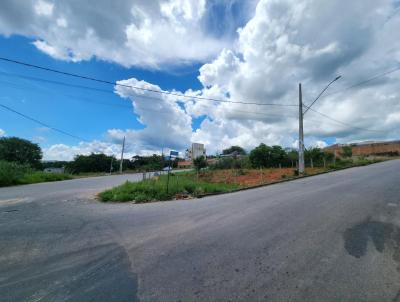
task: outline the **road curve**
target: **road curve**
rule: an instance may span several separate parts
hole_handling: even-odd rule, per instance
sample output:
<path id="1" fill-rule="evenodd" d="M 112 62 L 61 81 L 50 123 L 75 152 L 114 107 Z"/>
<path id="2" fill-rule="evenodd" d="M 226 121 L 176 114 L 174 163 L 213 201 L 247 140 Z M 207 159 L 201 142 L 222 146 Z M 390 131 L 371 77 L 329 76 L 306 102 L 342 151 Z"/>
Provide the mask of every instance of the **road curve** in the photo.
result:
<path id="1" fill-rule="evenodd" d="M 84 179 L 0 189 L 0 300 L 9 301 L 400 301 L 400 159 L 363 167 L 354 168 L 255 189 L 196 200 L 161 202 L 140 205 L 99 203 L 93 199 L 94 194 L 104 188 L 123 182 L 127 176 Z"/>

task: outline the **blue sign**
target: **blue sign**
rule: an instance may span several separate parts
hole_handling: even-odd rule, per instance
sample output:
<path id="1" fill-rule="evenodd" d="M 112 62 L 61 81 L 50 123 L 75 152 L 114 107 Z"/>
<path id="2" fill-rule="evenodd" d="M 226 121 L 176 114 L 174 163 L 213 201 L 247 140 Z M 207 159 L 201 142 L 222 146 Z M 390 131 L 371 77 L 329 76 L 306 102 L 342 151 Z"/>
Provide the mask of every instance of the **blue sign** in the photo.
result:
<path id="1" fill-rule="evenodd" d="M 173 156 L 176 157 L 180 154 L 179 153 L 178 151 L 170 151 L 170 156 L 173 157 Z"/>

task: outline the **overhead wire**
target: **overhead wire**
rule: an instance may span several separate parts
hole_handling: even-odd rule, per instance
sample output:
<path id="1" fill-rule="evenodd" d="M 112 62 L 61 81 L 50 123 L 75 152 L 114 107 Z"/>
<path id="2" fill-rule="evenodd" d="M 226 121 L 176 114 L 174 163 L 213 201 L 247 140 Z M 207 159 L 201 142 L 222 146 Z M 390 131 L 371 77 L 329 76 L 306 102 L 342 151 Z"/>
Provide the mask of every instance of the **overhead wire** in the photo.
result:
<path id="1" fill-rule="evenodd" d="M 209 98 L 198 96 L 191 96 L 179 93 L 152 89 L 129 85 L 96 78 L 68 72 L 19 61 L 10 59 L 8 58 L 0 57 L 0 60 L 25 66 L 38 69 L 74 77 L 117 86 L 125 87 L 139 90 L 152 92 L 160 94 L 171 95 L 179 97 L 197 100 L 204 100 L 225 103 L 243 104 L 248 105 L 271 106 L 296 107 L 298 105 L 292 104 L 265 103 L 234 101 Z M 342 92 L 368 83 L 379 78 L 400 70 L 400 66 L 393 69 L 377 75 L 363 81 L 351 85 L 340 90 L 325 94 L 324 97 Z M 112 93 L 112 92 L 102 89 L 67 83 L 57 81 L 17 75 L 17 76 L 26 78 L 27 79 L 43 81 L 55 84 L 58 84 L 70 86 L 78 88 L 89 89 L 96 91 L 103 92 Z M 304 103 L 305 107 L 314 112 L 337 123 L 357 129 L 375 132 L 385 132 L 381 131 L 354 126 L 345 122 L 335 119 L 327 115 L 309 107 Z M 263 115 L 268 113 L 256 112 L 248 112 L 240 110 L 233 110 L 236 111 L 252 114 Z M 136 95 L 139 97 L 161 100 L 158 98 L 142 95 Z"/>
<path id="2" fill-rule="evenodd" d="M 0 104 L 0 107 L 14 113 L 38 124 L 45 127 L 62 134 L 79 140 L 88 142 L 90 141 L 86 139 L 75 135 L 68 132 L 52 126 L 37 119 L 25 114 L 18 111 L 10 107 L 3 104 Z"/>
<path id="3" fill-rule="evenodd" d="M 50 68 L 37 65 L 7 58 L 3 57 L 0 57 L 0 60 L 16 64 L 47 71 L 60 74 L 83 79 L 111 85 L 134 89 L 162 94 L 185 98 L 190 99 L 203 100 L 224 103 L 231 103 L 252 105 L 265 106 L 272 106 L 293 107 L 298 105 L 290 104 L 268 103 L 236 101 L 218 99 L 214 98 L 210 98 L 193 95 L 187 95 L 180 93 L 141 87 L 132 85 L 124 84 L 107 80 L 91 77 Z"/>

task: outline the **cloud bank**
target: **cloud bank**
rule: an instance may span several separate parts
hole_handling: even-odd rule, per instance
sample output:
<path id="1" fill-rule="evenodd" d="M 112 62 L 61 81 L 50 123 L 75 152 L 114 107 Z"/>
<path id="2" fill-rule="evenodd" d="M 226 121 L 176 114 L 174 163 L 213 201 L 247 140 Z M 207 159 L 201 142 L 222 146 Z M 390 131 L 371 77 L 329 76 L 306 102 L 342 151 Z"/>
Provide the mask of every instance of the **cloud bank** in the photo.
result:
<path id="1" fill-rule="evenodd" d="M 210 13 L 210 1 L 172 1 L 136 1 L 134 6 L 130 1 L 120 1 L 111 8 L 108 1 L 100 1 L 95 7 L 88 2 L 68 1 L 47 2 L 41 1 L 20 1 L 18 11 L 12 1 L 3 1 L 1 5 L 9 9 L 7 16 L 0 12 L 0 28 L 4 35 L 16 33 L 38 37 L 34 43 L 37 48 L 56 58 L 73 61 L 86 60 L 94 56 L 126 66 L 138 65 L 156 67 L 199 61 L 203 62 L 198 78 L 204 88 L 197 91 L 181 91 L 188 95 L 273 104 L 298 104 L 297 83 L 303 83 L 304 101 L 309 104 L 328 82 L 338 75 L 343 76 L 313 108 L 331 117 L 331 120 L 310 110 L 305 117 L 306 144 L 322 145 L 327 138 L 342 142 L 370 140 L 398 139 L 400 135 L 400 100 L 399 89 L 400 72 L 389 73 L 357 87 L 347 89 L 350 85 L 400 67 L 400 24 L 399 3 L 392 0 L 356 0 L 344 3 L 340 0 L 325 2 L 314 0 L 261 0 L 256 4 L 249 20 L 229 40 L 203 24 Z M 261 106 L 211 102 L 161 95 L 116 87 L 115 92 L 130 102 L 145 128 L 141 130 L 123 129 L 110 129 L 107 135 L 111 146 L 125 135 L 131 143 L 131 152 L 159 151 L 163 147 L 182 150 L 193 141 L 205 143 L 209 152 L 214 153 L 230 145 L 237 144 L 249 149 L 261 143 L 295 146 L 297 137 L 297 107 Z M 132 78 L 120 82 L 159 90 L 157 85 Z M 192 129 L 192 119 L 206 116 L 198 129 Z M 109 11 L 118 12 L 119 18 L 111 20 Z"/>

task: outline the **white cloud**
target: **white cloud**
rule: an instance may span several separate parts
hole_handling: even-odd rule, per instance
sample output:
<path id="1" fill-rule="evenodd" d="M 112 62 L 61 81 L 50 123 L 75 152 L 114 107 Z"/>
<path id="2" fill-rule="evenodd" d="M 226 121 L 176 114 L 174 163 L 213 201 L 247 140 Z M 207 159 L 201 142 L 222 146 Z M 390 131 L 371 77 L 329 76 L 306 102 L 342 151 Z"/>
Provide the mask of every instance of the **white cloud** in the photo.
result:
<path id="1" fill-rule="evenodd" d="M 34 9 L 37 15 L 38 14 L 40 16 L 51 16 L 53 13 L 54 6 L 53 4 L 42 0 L 38 0 L 34 5 Z"/>
<path id="2" fill-rule="evenodd" d="M 0 127 L 0 137 L 2 137 L 6 135 L 6 132 L 2 129 Z"/>
<path id="3" fill-rule="evenodd" d="M 69 146 L 64 144 L 56 144 L 49 147 L 43 149 L 43 159 L 48 160 L 64 160 L 68 161 L 73 159 L 77 155 L 88 155 L 92 153 L 103 153 L 109 155 L 113 155 L 118 156 L 121 151 L 121 145 L 105 142 L 95 141 L 89 142 L 81 142 L 77 145 L 73 146 Z"/>
<path id="4" fill-rule="evenodd" d="M 121 14 L 119 43 L 125 46 L 121 49 L 114 50 L 115 41 L 106 40 L 107 31 L 97 28 L 78 37 L 73 46 L 67 38 L 65 44 L 55 39 L 56 33 L 43 40 L 50 46 L 65 50 L 58 53 L 72 59 L 89 58 L 94 55 L 124 64 L 141 64 L 156 66 L 161 62 L 184 61 L 215 56 L 200 68 L 199 79 L 203 86 L 199 91 L 188 90 L 185 94 L 236 101 L 255 102 L 273 104 L 298 104 L 298 83 L 303 82 L 304 101 L 309 104 L 328 82 L 339 74 L 343 76 L 316 104 L 314 109 L 344 123 L 344 125 L 328 119 L 312 111 L 307 112 L 305 119 L 306 145 L 311 146 L 324 146 L 324 138 L 332 138 L 339 142 L 366 140 L 398 139 L 400 135 L 400 94 L 399 89 L 400 72 L 394 72 L 352 89 L 343 90 L 347 86 L 400 66 L 400 39 L 396 39 L 400 25 L 400 14 L 394 14 L 396 8 L 393 0 L 357 0 L 344 3 L 340 0 L 325 2 L 314 0 L 260 0 L 253 16 L 238 32 L 238 38 L 232 43 L 222 43 L 203 31 L 200 24 L 207 12 L 207 5 L 200 1 L 175 1 L 165 2 L 155 8 L 148 2 L 139 4 L 129 10 L 128 16 Z M 117 141 L 124 135 L 132 142 L 131 152 L 157 150 L 164 146 L 180 150 L 194 141 L 206 143 L 207 150 L 213 153 L 234 144 L 250 149 L 262 142 L 290 146 L 296 144 L 298 121 L 297 107 L 258 106 L 190 100 L 181 100 L 185 107 L 177 103 L 179 98 L 117 87 L 115 92 L 131 101 L 145 128 L 140 130 L 112 129 L 108 133 L 110 139 Z M 121 82 L 159 90 L 158 86 L 133 79 Z M 196 131 L 191 130 L 192 119 L 206 114 L 208 116 Z M 100 45 L 95 54 L 87 50 L 93 45 Z M 65 16 L 69 28 L 72 23 L 69 16 Z M 367 131 L 363 128 L 373 129 L 378 131 Z M 57 6 L 52 14 L 57 15 Z M 340 93 L 328 94 L 335 91 Z"/>
<path id="5" fill-rule="evenodd" d="M 191 126 L 192 119 L 177 102 L 175 97 L 168 95 L 161 95 L 157 93 L 129 88 L 121 86 L 115 86 L 116 93 L 122 97 L 129 99 L 132 103 L 135 113 L 141 116 L 139 120 L 146 128 L 139 130 L 129 130 L 125 131 L 119 130 L 109 130 L 108 135 L 113 138 L 120 140 L 124 134 L 132 141 L 136 149 L 156 149 L 160 150 L 163 147 L 167 147 L 180 150 L 185 148 L 189 144 L 192 131 Z M 158 91 L 162 90 L 158 86 L 150 84 L 144 81 L 139 81 L 133 78 L 128 80 L 120 81 L 117 83 Z"/>
<path id="6" fill-rule="evenodd" d="M 203 92 L 216 88 L 228 92 L 231 100 L 257 101 L 266 103 L 297 104 L 297 83 L 303 82 L 304 102 L 309 103 L 336 74 L 342 74 L 343 79 L 332 87 L 330 92 L 335 91 L 379 73 L 392 69 L 400 64 L 400 41 L 392 39 L 400 23 L 400 16 L 392 15 L 395 8 L 392 1 L 354 1 L 347 3 L 344 11 L 341 1 L 332 1 L 324 5 L 317 1 L 292 1 L 271 0 L 258 2 L 254 17 L 240 30 L 237 43 L 229 50 L 223 50 L 217 59 L 201 67 L 199 79 L 207 88 Z M 400 136 L 398 116 L 400 109 L 398 86 L 399 73 L 394 73 L 366 85 L 321 98 L 313 108 L 347 124 L 343 125 L 309 111 L 305 117 L 306 144 L 310 146 L 323 146 L 322 137 L 336 137 L 339 142 L 368 139 L 396 139 Z M 262 142 L 292 146 L 297 140 L 297 108 L 220 104 L 222 105 L 206 108 L 212 111 L 213 120 L 205 120 L 193 136 L 194 140 L 206 142 L 211 150 L 217 150 L 235 143 L 250 148 Z M 374 129 L 379 131 L 366 131 L 360 128 Z M 239 110 L 256 112 L 251 114 Z M 388 16 L 392 16 L 388 22 Z"/>
<path id="7" fill-rule="evenodd" d="M 7 36 L 14 34 L 24 35 L 35 39 L 34 45 L 41 51 L 57 59 L 72 61 L 88 60 L 94 57 L 104 60 L 115 62 L 124 66 L 145 66 L 155 68 L 192 62 L 202 62 L 216 55 L 223 47 L 231 44 L 233 28 L 224 21 L 223 17 L 230 12 L 229 8 L 234 2 L 243 7 L 251 6 L 236 0 L 226 0 L 227 12 L 223 12 L 219 17 L 222 23 L 210 24 L 209 17 L 211 13 L 212 5 L 203 0 L 157 0 L 153 1 L 141 0 L 134 1 L 128 0 L 113 1 L 103 0 L 90 0 L 86 1 L 70 0 L 61 0 L 52 2 L 43 0 L 33 1 L 25 1 L 3 0 L 0 4 L 0 33 Z M 215 28 L 226 28 L 218 36 L 208 30 Z"/>

